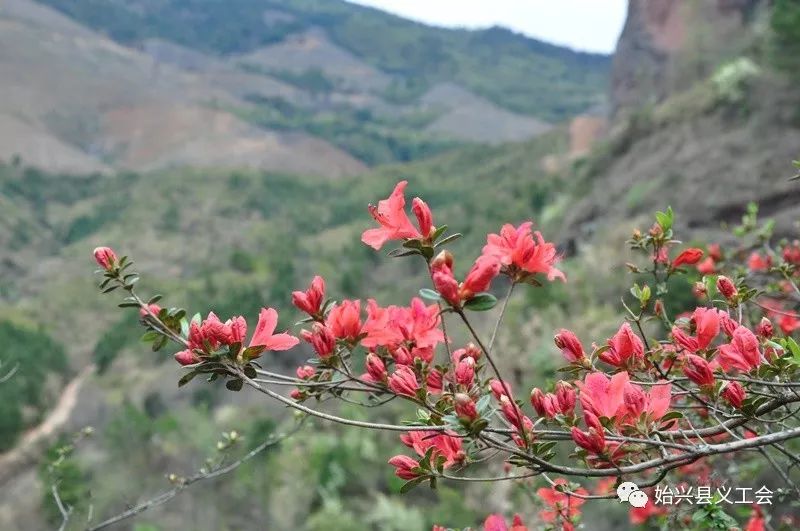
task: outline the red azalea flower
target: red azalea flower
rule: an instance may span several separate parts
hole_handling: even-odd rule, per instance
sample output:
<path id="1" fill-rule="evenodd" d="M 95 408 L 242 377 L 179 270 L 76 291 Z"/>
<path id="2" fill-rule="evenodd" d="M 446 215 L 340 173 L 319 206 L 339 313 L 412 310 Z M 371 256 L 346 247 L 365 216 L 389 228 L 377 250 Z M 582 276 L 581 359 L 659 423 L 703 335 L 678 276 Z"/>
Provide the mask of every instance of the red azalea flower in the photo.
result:
<path id="1" fill-rule="evenodd" d="M 422 237 L 420 233 L 411 223 L 405 211 L 405 203 L 404 190 L 407 185 L 407 181 L 400 181 L 396 186 L 389 198 L 379 201 L 377 207 L 370 205 L 369 210 L 375 220 L 379 223 L 380 227 L 366 230 L 362 235 L 362 242 L 378 250 L 389 240 L 398 239 L 412 239 Z"/>

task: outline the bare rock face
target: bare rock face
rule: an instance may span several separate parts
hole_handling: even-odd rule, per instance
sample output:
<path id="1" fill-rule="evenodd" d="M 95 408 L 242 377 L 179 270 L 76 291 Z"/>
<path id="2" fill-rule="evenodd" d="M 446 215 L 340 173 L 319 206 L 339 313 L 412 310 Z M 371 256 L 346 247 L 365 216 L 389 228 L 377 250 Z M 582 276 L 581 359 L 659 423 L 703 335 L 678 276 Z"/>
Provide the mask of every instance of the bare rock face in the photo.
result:
<path id="1" fill-rule="evenodd" d="M 759 4 L 766 5 L 767 0 L 710 0 L 696 1 L 674 0 L 629 0 L 628 16 L 617 46 L 612 68 L 611 100 L 614 114 L 624 109 L 632 109 L 659 102 L 671 93 L 684 89 L 700 78 L 707 76 L 719 62 L 737 55 L 750 37 L 746 27 L 754 20 Z"/>

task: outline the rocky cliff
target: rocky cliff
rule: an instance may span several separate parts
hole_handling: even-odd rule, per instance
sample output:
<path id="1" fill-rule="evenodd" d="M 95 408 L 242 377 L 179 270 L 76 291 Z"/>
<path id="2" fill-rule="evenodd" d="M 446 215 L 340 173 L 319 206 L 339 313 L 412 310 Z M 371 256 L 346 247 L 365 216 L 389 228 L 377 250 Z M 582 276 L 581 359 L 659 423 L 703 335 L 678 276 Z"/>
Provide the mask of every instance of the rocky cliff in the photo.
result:
<path id="1" fill-rule="evenodd" d="M 768 2 L 764 0 L 709 0 L 705 1 L 663 0 L 630 0 L 627 17 L 613 61 L 611 100 L 615 112 L 661 101 L 669 94 L 686 88 L 695 81 L 708 75 L 716 64 L 728 57 L 735 57 L 748 43 L 753 34 L 748 30 Z"/>

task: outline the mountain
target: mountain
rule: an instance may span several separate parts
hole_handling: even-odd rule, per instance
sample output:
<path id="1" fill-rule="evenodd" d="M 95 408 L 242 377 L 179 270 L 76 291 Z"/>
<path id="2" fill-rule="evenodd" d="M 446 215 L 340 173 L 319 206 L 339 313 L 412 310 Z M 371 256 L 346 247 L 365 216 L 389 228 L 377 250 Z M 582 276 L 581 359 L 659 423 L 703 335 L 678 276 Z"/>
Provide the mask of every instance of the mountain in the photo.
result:
<path id="1" fill-rule="evenodd" d="M 526 140 L 548 129 L 551 123 L 603 102 L 609 63 L 607 56 L 577 53 L 498 29 L 475 32 L 428 27 L 377 11 L 338 1 L 139 2 L 7 0 L 0 8 L 0 160 L 18 159 L 47 170 L 78 172 L 128 170 L 145 171 L 169 167 L 245 167 L 333 176 L 356 174 L 376 164 L 424 158 L 464 144 Z"/>
<path id="2" fill-rule="evenodd" d="M 44 0 L 47 4 L 122 43 L 133 45 L 155 38 L 170 41 L 188 48 L 225 56 L 275 50 L 290 37 L 312 29 L 322 32 L 330 42 L 306 44 L 325 49 L 330 61 L 297 62 L 272 58 L 272 68 L 295 70 L 320 67 L 340 82 L 367 84 L 378 90 L 389 90 L 397 99 L 404 100 L 420 95 L 438 82 L 455 82 L 497 104 L 516 112 L 533 115 L 548 121 L 560 121 L 599 102 L 605 87 L 608 61 L 607 56 L 577 52 L 522 36 L 502 28 L 474 31 L 433 28 L 373 9 L 338 0 L 231 0 L 223 3 L 200 0 L 140 0 L 112 2 L 101 0 Z M 283 53 L 283 59 L 297 58 Z"/>

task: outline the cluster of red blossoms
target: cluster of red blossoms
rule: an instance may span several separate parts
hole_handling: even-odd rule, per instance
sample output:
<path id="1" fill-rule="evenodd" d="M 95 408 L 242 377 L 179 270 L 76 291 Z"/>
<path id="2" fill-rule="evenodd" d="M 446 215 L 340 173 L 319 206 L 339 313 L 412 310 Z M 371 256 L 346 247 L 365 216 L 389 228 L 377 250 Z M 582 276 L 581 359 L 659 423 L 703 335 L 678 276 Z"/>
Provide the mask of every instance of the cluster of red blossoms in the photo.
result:
<path id="1" fill-rule="evenodd" d="M 454 256 L 442 246 L 455 237 L 443 237 L 446 227 L 437 228 L 429 206 L 418 197 L 411 202 L 416 226 L 405 211 L 405 180 L 369 211 L 379 226 L 364 231 L 361 241 L 378 251 L 389 241 L 399 241 L 403 248 L 390 252 L 392 256 L 420 255 L 425 261 L 432 289 L 425 288 L 405 306 L 381 306 L 376 300 L 327 300 L 326 282 L 317 275 L 305 290 L 292 292 L 292 304 L 307 316 L 299 336 L 316 355 L 283 382 L 297 387 L 291 392 L 292 404 L 342 393 L 342 385 L 375 399 L 388 395 L 413 402 L 418 409 L 416 422 L 400 439 L 413 455 L 396 455 L 389 460 L 397 476 L 412 485 L 453 476 L 490 452 L 505 454 L 508 468 L 559 473 L 558 465 L 550 469 L 555 440 L 572 440 L 575 457 L 596 475 L 627 477 L 626 466 L 646 479 L 648 472 L 667 464 L 681 472 L 700 465 L 684 444 L 663 444 L 670 437 L 700 446 L 725 441 L 735 434 L 728 427 L 715 427 L 711 418 L 744 419 L 752 412 L 769 413 L 763 378 L 791 379 L 800 365 L 793 362 L 789 335 L 800 327 L 787 322 L 774 327 L 769 317 L 792 315 L 778 299 L 757 301 L 756 291 L 747 287 L 745 274 L 719 275 L 727 264 L 720 246 L 683 249 L 672 259 L 672 212 L 662 213 L 647 234 L 633 233 L 632 248 L 644 251 L 651 261 L 645 270 L 629 264 L 631 271 L 654 279 L 652 286 L 633 285 L 634 306 L 612 336 L 587 350 L 574 332 L 561 328 L 553 340 L 565 360 L 564 378 L 548 388 L 533 388 L 527 403 L 514 397 L 511 383 L 503 379 L 491 348 L 472 328 L 467 313 L 491 309 L 497 299 L 490 293 L 492 282 L 502 274 L 512 286 L 567 279 L 558 267 L 558 252 L 529 222 L 504 226 L 495 234 L 489 234 L 480 254 L 463 277 L 456 275 Z M 186 347 L 175 355 L 177 362 L 199 372 L 213 360 L 213 370 L 240 381 L 265 372 L 250 363 L 268 350 L 281 351 L 294 347 L 300 340 L 287 333 L 275 333 L 279 316 L 273 308 L 262 308 L 255 331 L 248 343 L 246 319 L 238 315 L 223 322 L 213 312 L 182 327 L 171 322 L 176 312 L 130 297 L 125 304 L 138 305 L 142 322 L 156 332 L 168 334 Z M 537 492 L 545 507 L 538 515 L 550 528 L 571 531 L 577 526 L 587 490 L 558 478 Z M 750 254 L 747 274 L 765 275 L 780 266 L 786 288 L 797 289 L 800 243 L 792 242 L 779 256 Z M 670 276 L 702 274 L 692 291 L 709 303 L 670 317 L 664 301 Z M 109 281 L 116 280 L 133 294 L 124 270 L 128 265 L 109 248 L 97 248 L 95 258 Z M 473 338 L 459 346 L 444 332 L 447 316 L 461 321 Z M 528 530 L 517 515 L 509 527 L 501 515 L 489 515 L 484 524 L 485 531 Z M 631 511 L 631 520 L 638 524 L 665 512 L 651 504 Z M 743 423 L 743 438 L 758 439 L 759 433 Z M 707 424 L 702 438 L 691 422 Z M 746 305 L 756 303 L 757 312 L 742 311 Z"/>

